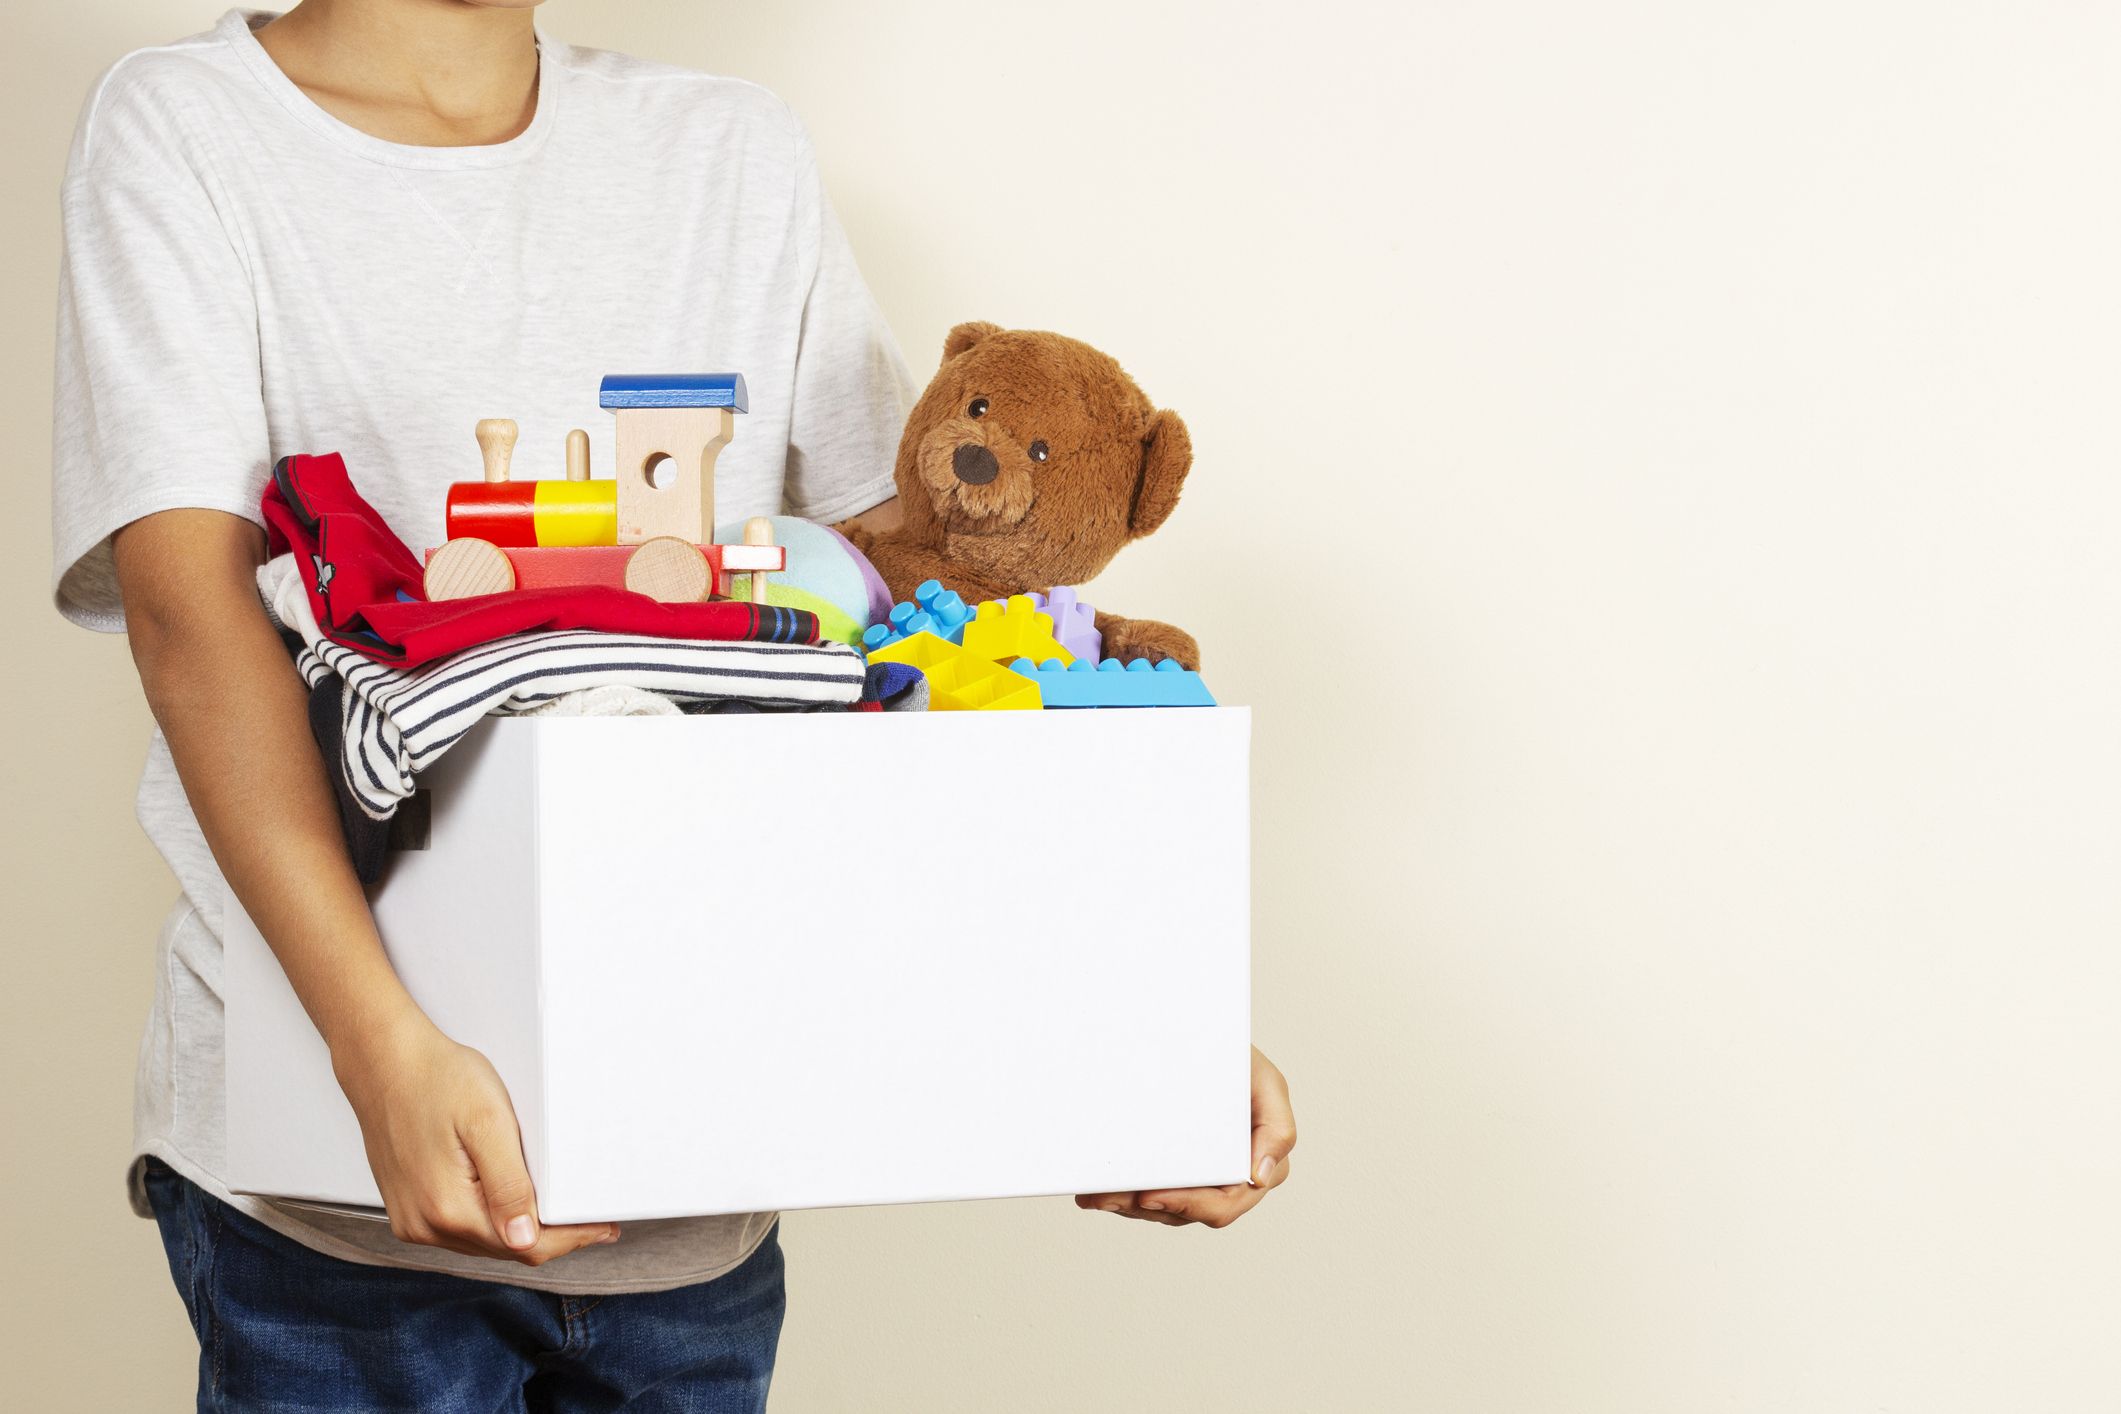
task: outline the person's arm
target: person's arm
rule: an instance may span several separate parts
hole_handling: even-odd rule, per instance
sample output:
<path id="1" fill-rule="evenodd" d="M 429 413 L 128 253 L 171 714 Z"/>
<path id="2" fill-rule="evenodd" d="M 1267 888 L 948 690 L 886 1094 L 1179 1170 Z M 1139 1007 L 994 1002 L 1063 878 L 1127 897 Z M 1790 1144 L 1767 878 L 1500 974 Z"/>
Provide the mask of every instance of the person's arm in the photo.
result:
<path id="1" fill-rule="evenodd" d="M 842 528 L 852 527 L 873 533 L 885 533 L 896 529 L 902 521 L 903 513 L 897 497 L 893 496 L 864 512 L 842 523 Z"/>
<path id="2" fill-rule="evenodd" d="M 531 1189 L 508 1096 L 485 1059 L 443 1037 L 413 1004 L 387 962 L 349 859 L 330 782 L 308 725 L 306 691 L 260 601 L 253 573 L 266 547 L 258 507 L 271 462 L 256 301 L 246 245 L 234 214 L 217 205 L 209 153 L 194 147 L 152 65 L 119 64 L 99 80 L 82 115 L 61 196 L 63 243 L 55 356 L 53 456 L 54 604 L 72 620 L 95 628 L 127 631 L 142 681 L 208 845 L 320 1030 L 361 1125 L 369 1158 L 396 1232 L 409 1240 L 536 1263 L 603 1234 L 603 1228 L 536 1231 Z M 528 1240 L 505 1241 L 512 1223 L 528 1218 Z"/>
<path id="3" fill-rule="evenodd" d="M 1289 1154 L 1296 1142 L 1296 1128 L 1287 1082 L 1279 1070 L 1255 1046 L 1252 1050 L 1252 1171 L 1247 1183 L 1213 1187 L 1078 1195 L 1078 1207 L 1176 1226 L 1198 1223 L 1214 1228 L 1226 1227 L 1250 1210 L 1289 1176 Z"/>
<path id="4" fill-rule="evenodd" d="M 132 651 L 151 710 L 162 729 L 194 813 L 225 877 L 271 947 L 330 1051 L 334 1070 L 361 1123 L 367 1154 L 395 1234 L 405 1241 L 537 1265 L 587 1244 L 617 1237 L 613 1224 L 540 1227 L 514 1112 L 500 1079 L 484 1056 L 443 1036 L 408 995 L 388 962 L 348 854 L 326 768 L 307 723 L 305 688 L 258 598 L 254 574 L 264 552 L 264 532 L 248 520 L 212 509 L 172 509 L 135 520 L 118 531 L 112 547 Z"/>

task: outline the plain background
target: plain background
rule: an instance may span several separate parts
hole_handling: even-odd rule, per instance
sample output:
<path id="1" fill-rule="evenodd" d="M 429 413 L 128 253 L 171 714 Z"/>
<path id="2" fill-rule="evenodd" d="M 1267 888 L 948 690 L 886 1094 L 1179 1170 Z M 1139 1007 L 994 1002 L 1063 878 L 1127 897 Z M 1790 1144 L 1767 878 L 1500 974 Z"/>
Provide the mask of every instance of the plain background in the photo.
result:
<path id="1" fill-rule="evenodd" d="M 806 116 L 871 285 L 923 377 L 958 319 L 1061 329 L 1109 349 L 1191 424 L 1199 458 L 1181 510 L 1094 586 L 1093 601 L 1194 629 L 1220 694 L 1256 706 L 1257 1038 L 1292 1075 L 1304 1132 L 1290 1185 L 1229 1232 L 1162 1230 L 1042 1201 L 795 1215 L 779 1411 L 2094 1410 L 2121 1389 L 2121 1067 L 2117 426 L 2121 363 L 2121 10 L 2097 4 L 1854 3 L 1068 4 L 552 0 L 550 33 L 761 80 Z M 6 521 L 5 928 L 7 1403 L 42 1410 L 179 1409 L 189 1394 L 191 1341 L 151 1230 L 121 1205 L 131 1068 L 168 881 L 128 815 L 147 722 L 122 643 L 65 627 L 49 609 L 45 488 L 57 185 L 81 95 L 119 53 L 207 28 L 213 4 L 104 0 L 17 16 L 6 55 L 0 399 L 20 460 Z M 1154 886 L 1154 860 L 1090 860 L 1068 881 L 1087 921 Z"/>

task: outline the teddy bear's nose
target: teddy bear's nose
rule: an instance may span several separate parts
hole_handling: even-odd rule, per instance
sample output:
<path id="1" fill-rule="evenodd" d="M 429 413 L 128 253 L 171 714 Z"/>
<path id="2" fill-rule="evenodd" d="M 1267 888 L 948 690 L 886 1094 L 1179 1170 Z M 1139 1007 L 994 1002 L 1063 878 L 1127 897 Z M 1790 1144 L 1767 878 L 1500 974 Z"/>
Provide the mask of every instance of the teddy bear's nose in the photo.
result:
<path id="1" fill-rule="evenodd" d="M 995 480 L 999 472 L 999 464 L 993 453 L 984 446 L 976 443 L 967 443 L 956 447 L 953 456 L 953 472 L 958 479 L 969 484 L 984 485 Z"/>

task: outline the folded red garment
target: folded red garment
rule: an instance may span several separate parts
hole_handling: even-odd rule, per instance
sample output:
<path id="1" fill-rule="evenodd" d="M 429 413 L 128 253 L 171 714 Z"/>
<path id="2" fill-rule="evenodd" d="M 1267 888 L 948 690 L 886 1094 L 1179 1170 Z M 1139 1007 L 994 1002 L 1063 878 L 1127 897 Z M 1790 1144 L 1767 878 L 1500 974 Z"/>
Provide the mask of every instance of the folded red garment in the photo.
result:
<path id="1" fill-rule="evenodd" d="M 808 611 L 733 601 L 673 604 L 603 585 L 514 591 L 439 602 L 425 600 L 421 563 L 353 487 L 340 454 L 282 457 L 261 500 L 272 554 L 291 551 L 308 559 L 307 592 L 318 625 L 334 641 L 393 666 L 408 667 L 498 638 L 540 629 L 584 629 L 698 640 L 816 643 L 817 617 Z"/>

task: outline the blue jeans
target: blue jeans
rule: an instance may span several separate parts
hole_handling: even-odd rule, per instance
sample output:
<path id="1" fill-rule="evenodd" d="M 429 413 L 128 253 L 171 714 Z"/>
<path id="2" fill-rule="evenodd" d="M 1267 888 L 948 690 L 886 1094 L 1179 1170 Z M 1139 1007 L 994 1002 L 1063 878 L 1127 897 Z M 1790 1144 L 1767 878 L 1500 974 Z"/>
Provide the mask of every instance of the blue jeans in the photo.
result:
<path id="1" fill-rule="evenodd" d="M 217 1200 L 157 1160 L 149 1159 L 146 1182 L 172 1272 L 200 1343 L 198 1410 L 447 1414 L 516 1410 L 576 1414 L 622 1410 L 648 1414 L 757 1414 L 763 1411 L 785 1304 L 777 1224 L 753 1255 L 719 1279 L 662 1292 L 573 1297 L 447 1275 L 351 1263 L 311 1250 Z"/>

